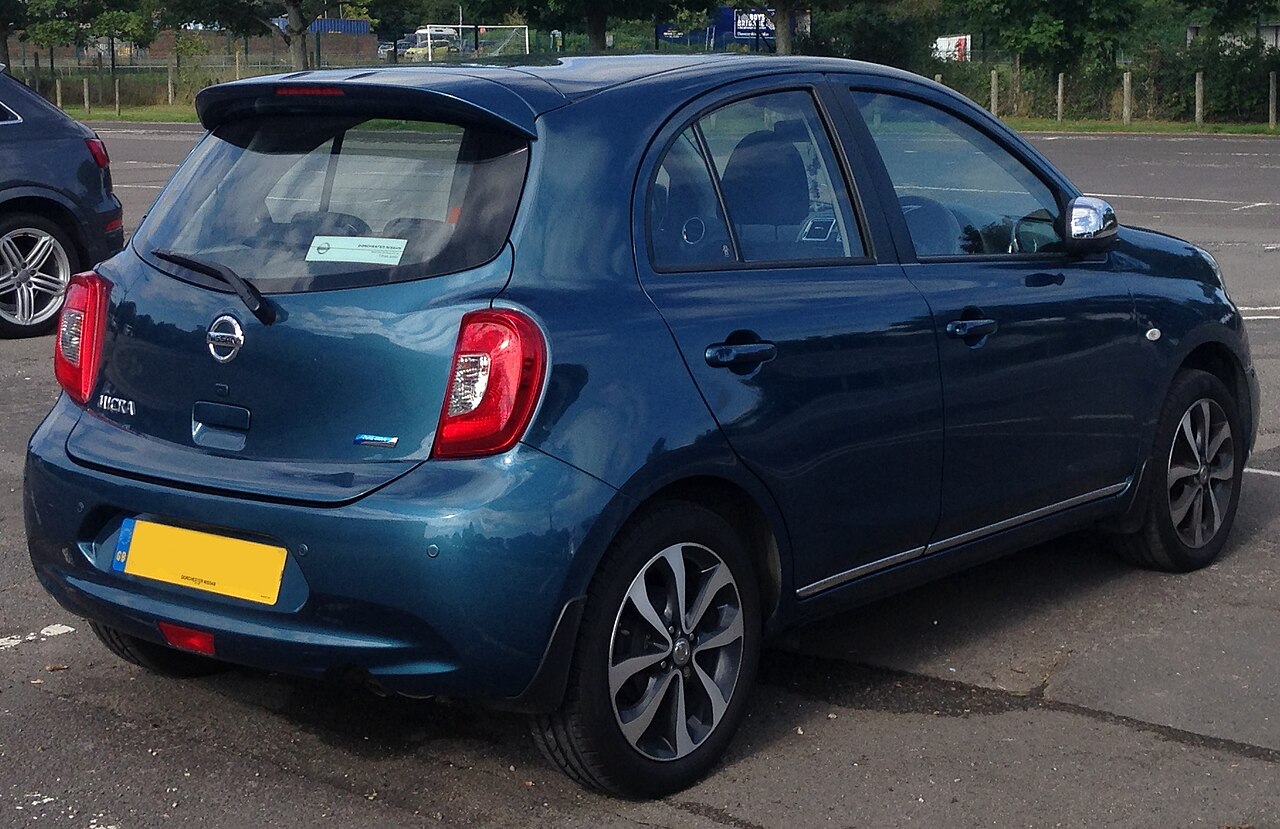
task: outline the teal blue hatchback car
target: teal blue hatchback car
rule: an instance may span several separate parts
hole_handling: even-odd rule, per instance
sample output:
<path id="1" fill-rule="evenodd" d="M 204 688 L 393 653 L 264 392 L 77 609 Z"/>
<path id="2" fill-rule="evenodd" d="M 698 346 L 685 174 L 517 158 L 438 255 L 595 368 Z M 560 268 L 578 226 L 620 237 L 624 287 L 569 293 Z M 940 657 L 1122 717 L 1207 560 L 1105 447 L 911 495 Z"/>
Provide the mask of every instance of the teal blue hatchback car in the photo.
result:
<path id="1" fill-rule="evenodd" d="M 196 99 L 207 134 L 174 176 L 123 253 L 71 280 L 57 335 L 56 374 L 64 392 L 30 442 L 24 514 L 32 559 L 41 583 L 122 658 L 159 673 L 192 676 L 233 663 L 308 676 L 355 678 L 390 694 L 467 696 L 528 712 L 544 754 L 582 784 L 622 795 L 653 796 L 685 787 L 712 768 L 744 717 L 764 639 L 790 626 L 1067 532 L 1094 526 L 1139 565 L 1186 572 L 1213 562 L 1227 542 L 1259 413 L 1258 387 L 1243 323 L 1209 254 L 1182 240 L 1119 225 L 1109 205 L 1081 193 L 1010 129 L 941 85 L 885 67 L 829 59 L 648 57 L 566 59 L 549 65 L 386 68 L 298 73 L 213 86 Z"/>

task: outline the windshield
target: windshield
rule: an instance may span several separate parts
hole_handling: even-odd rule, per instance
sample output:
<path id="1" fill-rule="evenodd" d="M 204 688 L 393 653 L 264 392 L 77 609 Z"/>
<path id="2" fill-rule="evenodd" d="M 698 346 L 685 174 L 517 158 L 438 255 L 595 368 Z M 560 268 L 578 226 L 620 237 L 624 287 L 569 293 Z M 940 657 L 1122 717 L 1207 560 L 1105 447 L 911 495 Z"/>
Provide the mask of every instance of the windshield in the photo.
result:
<path id="1" fill-rule="evenodd" d="M 158 248 L 226 266 L 265 292 L 300 292 L 407 280 L 470 269 L 496 257 L 509 234 L 527 166 L 528 144 L 522 137 L 490 129 L 423 121 L 372 119 L 359 116 L 291 114 L 250 117 L 221 126 L 199 144 L 157 202 L 133 241 L 136 251 L 162 270 L 173 273 L 176 267 L 151 255 Z"/>

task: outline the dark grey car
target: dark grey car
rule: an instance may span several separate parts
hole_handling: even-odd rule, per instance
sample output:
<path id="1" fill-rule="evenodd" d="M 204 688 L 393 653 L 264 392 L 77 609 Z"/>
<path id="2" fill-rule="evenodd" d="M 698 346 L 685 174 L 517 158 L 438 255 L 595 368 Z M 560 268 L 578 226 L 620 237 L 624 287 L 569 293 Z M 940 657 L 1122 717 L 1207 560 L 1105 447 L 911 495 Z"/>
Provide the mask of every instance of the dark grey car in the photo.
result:
<path id="1" fill-rule="evenodd" d="M 70 276 L 120 251 L 124 240 L 121 204 L 113 193 L 107 148 L 92 130 L 69 117 L 21 83 L 0 72 L 0 338 L 28 336 L 47 332 L 56 320 Z"/>

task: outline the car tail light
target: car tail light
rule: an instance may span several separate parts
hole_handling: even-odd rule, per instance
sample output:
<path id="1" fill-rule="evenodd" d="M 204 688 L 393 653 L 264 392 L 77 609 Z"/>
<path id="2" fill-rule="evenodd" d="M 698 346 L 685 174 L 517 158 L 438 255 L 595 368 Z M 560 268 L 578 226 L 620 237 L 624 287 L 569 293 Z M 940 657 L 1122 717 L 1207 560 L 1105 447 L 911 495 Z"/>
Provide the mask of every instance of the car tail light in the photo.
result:
<path id="1" fill-rule="evenodd" d="M 519 440 L 531 420 L 541 389 L 546 367 L 546 345 L 541 331 L 529 317 L 511 310 L 496 309 L 471 312 L 464 316 L 453 358 L 452 368 L 432 453 L 435 458 L 477 457 L 505 452 Z"/>
<path id="2" fill-rule="evenodd" d="M 157 627 L 167 643 L 176 648 L 208 656 L 215 656 L 214 637 L 212 633 L 192 629 L 164 621 L 157 621 Z"/>
<path id="3" fill-rule="evenodd" d="M 105 335 L 107 303 L 111 284 L 95 272 L 89 271 L 72 276 L 68 285 L 58 327 L 54 358 L 56 379 L 72 399 L 83 405 L 87 400 L 95 384 Z"/>
<path id="4" fill-rule="evenodd" d="M 100 139 L 95 137 L 84 140 L 97 166 L 101 169 L 108 169 L 110 162 L 109 156 L 104 142 Z"/>

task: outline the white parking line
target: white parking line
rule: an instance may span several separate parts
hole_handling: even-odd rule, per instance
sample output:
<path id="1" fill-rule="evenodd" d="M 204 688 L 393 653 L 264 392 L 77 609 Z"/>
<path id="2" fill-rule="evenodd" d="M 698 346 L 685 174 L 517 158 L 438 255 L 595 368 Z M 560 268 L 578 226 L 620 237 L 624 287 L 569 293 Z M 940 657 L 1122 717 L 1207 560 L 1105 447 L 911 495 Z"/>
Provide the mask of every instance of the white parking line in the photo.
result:
<path id="1" fill-rule="evenodd" d="M 1245 472 L 1253 473 L 1271 477 L 1280 477 L 1280 472 L 1253 468 L 1245 468 Z"/>
<path id="2" fill-rule="evenodd" d="M 1280 311 L 1280 306 L 1238 306 L 1239 310 L 1244 311 Z"/>
<path id="3" fill-rule="evenodd" d="M 1096 193 L 1089 195 L 1109 199 L 1123 199 L 1146 200 L 1233 206 L 1239 210 L 1261 207 L 1273 207 L 1280 206 L 1280 203 L 1266 202 L 1248 203 L 1236 200 L 1230 200 L 1152 195 L 1112 194 Z"/>
<path id="4" fill-rule="evenodd" d="M 1246 315 L 1242 319 L 1249 320 L 1280 320 L 1280 315 L 1256 315 L 1252 316 Z"/>

